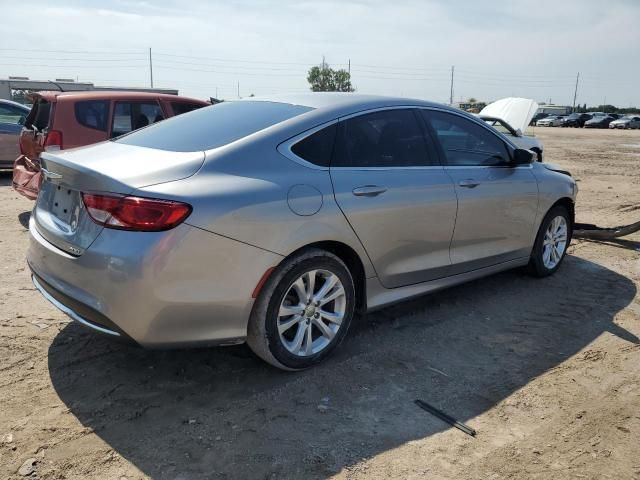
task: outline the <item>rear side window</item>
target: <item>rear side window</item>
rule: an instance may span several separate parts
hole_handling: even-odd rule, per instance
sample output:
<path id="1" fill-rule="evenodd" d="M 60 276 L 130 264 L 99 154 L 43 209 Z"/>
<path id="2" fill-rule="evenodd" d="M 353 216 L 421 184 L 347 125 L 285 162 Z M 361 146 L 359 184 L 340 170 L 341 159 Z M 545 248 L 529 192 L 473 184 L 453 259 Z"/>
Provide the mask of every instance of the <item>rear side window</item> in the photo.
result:
<path id="1" fill-rule="evenodd" d="M 171 105 L 174 115 L 180 115 L 201 108 L 206 105 L 180 102 L 172 102 Z"/>
<path id="2" fill-rule="evenodd" d="M 109 102 L 105 100 L 91 100 L 89 101 L 80 101 L 75 103 L 75 113 L 76 121 L 82 126 L 102 131 L 107 131 L 108 125 L 107 116 L 108 118 Z"/>
<path id="3" fill-rule="evenodd" d="M 410 110 L 392 109 L 358 116 L 342 122 L 337 138 L 332 166 L 343 167 L 403 167 L 431 165 L 435 164 L 427 151 L 427 147 L 422 129 L 414 112 Z"/>
<path id="4" fill-rule="evenodd" d="M 187 115 L 173 117 L 149 128 L 135 132 L 116 141 L 120 143 L 172 151 L 204 151 L 222 146 L 312 110 L 311 107 L 286 103 L 248 100 L 245 101 L 226 102 L 196 110 Z"/>
<path id="5" fill-rule="evenodd" d="M 299 157 L 315 165 L 326 167 L 330 166 L 337 127 L 337 123 L 335 123 L 318 131 L 298 142 L 291 147 L 291 151 Z"/>
<path id="6" fill-rule="evenodd" d="M 165 118 L 158 103 L 130 102 L 116 102 L 114 110 L 112 132 L 111 136 L 116 137 L 147 126 L 160 121 Z"/>
<path id="7" fill-rule="evenodd" d="M 509 158 L 509 154 L 505 143 L 496 135 L 487 129 L 466 118 L 445 112 L 421 110 L 425 120 L 430 123 L 438 139 L 444 153 L 447 165 L 454 166 L 495 166 L 507 163 Z"/>

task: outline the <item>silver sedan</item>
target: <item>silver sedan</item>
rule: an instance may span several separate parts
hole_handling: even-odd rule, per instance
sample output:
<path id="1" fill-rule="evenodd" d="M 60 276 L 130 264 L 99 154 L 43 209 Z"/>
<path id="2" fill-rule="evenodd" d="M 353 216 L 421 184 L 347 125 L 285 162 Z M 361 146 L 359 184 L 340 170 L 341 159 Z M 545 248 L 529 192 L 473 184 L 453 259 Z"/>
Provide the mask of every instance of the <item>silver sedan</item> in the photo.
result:
<path id="1" fill-rule="evenodd" d="M 511 141 L 472 115 L 438 104 L 414 100 L 346 94 L 307 94 L 223 103 L 163 121 L 115 140 L 80 149 L 42 154 L 43 183 L 30 222 L 31 246 L 27 257 L 36 288 L 55 305 L 81 324 L 110 336 L 130 339 L 145 347 L 163 347 L 247 343 L 264 360 L 282 369 L 295 370 L 313 366 L 328 356 L 345 337 L 354 314 L 512 268 L 525 266 L 536 276 L 550 275 L 559 268 L 571 238 L 576 185 L 569 174 L 549 164 L 534 162 L 530 151 L 517 149 Z"/>

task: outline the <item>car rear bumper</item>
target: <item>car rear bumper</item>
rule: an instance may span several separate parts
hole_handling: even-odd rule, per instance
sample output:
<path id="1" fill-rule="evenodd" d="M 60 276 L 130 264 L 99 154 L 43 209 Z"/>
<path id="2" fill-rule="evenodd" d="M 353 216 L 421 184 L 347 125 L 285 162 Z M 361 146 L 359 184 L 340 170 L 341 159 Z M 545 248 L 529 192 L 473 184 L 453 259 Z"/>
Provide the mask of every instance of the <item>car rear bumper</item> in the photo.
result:
<path id="1" fill-rule="evenodd" d="M 253 303 L 252 293 L 264 272 L 282 259 L 279 255 L 183 224 L 170 231 L 146 233 L 104 229 L 82 256 L 75 257 L 55 247 L 40 235 L 32 218 L 30 222 L 30 244 L 27 261 L 34 275 L 34 284 L 43 296 L 66 314 L 83 325 L 108 336 L 129 339 L 145 347 L 157 348 L 238 343 L 246 337 L 247 324 Z"/>

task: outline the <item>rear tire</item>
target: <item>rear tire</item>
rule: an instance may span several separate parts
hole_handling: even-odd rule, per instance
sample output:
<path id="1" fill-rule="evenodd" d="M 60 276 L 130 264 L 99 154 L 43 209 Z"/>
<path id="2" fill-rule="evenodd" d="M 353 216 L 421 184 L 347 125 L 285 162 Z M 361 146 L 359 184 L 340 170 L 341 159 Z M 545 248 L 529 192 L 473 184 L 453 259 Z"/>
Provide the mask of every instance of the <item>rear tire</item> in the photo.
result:
<path id="1" fill-rule="evenodd" d="M 557 205 L 550 210 L 543 220 L 536 238 L 528 266 L 528 270 L 530 274 L 536 277 L 545 277 L 554 273 L 562 263 L 571 240 L 572 230 L 572 223 L 567 208 L 561 205 Z"/>
<path id="2" fill-rule="evenodd" d="M 332 353 L 345 337 L 354 314 L 356 299 L 354 281 L 350 271 L 340 258 L 326 251 L 318 249 L 308 249 L 286 260 L 273 272 L 260 293 L 253 308 L 248 326 L 247 343 L 256 355 L 277 368 L 293 371 L 309 368 L 319 363 Z"/>

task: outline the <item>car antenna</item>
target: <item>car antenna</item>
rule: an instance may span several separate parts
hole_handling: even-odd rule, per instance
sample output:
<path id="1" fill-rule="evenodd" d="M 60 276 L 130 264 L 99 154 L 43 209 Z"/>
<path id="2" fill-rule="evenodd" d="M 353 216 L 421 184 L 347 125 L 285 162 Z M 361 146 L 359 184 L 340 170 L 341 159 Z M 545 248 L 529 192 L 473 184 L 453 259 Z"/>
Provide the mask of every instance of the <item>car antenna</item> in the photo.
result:
<path id="1" fill-rule="evenodd" d="M 49 80 L 49 83 L 51 83 L 55 85 L 60 91 L 60 92 L 64 92 L 63 88 L 57 83 L 53 81 Z"/>

